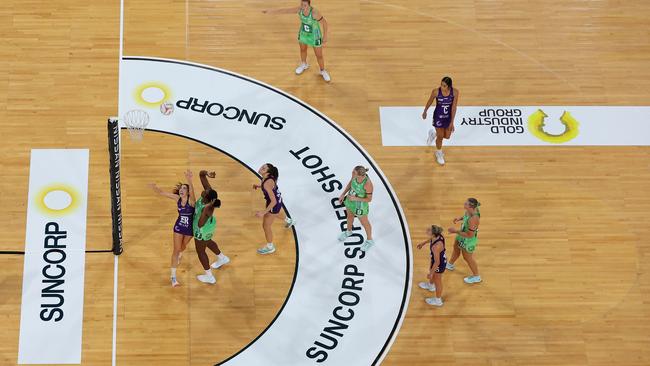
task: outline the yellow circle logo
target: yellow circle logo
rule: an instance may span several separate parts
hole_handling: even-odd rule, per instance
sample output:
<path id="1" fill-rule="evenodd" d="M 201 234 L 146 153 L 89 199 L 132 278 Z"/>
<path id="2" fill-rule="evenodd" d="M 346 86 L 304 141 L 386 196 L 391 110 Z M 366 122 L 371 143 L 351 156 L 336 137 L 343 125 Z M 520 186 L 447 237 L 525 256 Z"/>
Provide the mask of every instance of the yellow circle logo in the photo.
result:
<path id="1" fill-rule="evenodd" d="M 565 143 L 577 137 L 579 130 L 579 123 L 568 111 L 564 111 L 559 121 L 564 125 L 564 132 L 557 134 L 553 134 L 549 133 L 544 130 L 545 124 L 545 119 L 549 116 L 539 109 L 528 118 L 528 129 L 534 136 L 543 141 L 558 144 Z"/>
<path id="2" fill-rule="evenodd" d="M 35 198 L 35 204 L 42 212 L 50 216 L 61 216 L 66 215 L 74 211 L 80 205 L 80 195 L 73 187 L 63 184 L 54 184 L 41 189 Z"/>
<path id="3" fill-rule="evenodd" d="M 158 108 L 163 102 L 171 99 L 172 95 L 171 90 L 165 84 L 158 82 L 148 82 L 140 85 L 134 90 L 133 96 L 136 102 L 142 106 L 149 108 Z"/>

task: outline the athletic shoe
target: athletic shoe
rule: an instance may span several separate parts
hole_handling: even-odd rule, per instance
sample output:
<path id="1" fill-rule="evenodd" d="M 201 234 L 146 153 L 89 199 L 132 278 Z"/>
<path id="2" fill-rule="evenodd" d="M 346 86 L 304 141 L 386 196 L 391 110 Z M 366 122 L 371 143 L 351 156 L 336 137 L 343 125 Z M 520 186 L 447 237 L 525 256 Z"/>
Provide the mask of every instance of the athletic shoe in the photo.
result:
<path id="1" fill-rule="evenodd" d="M 266 245 L 264 247 L 257 249 L 258 254 L 260 254 L 265 255 L 274 253 L 276 250 L 277 249 L 273 246 L 269 247 L 270 246 Z"/>
<path id="2" fill-rule="evenodd" d="M 433 292 L 437 290 L 436 289 L 435 284 L 432 284 L 428 282 L 420 282 L 419 285 L 420 288 Z"/>
<path id="3" fill-rule="evenodd" d="M 296 68 L 295 73 L 298 75 L 300 75 L 309 68 L 309 65 L 306 63 L 302 63 Z"/>
<path id="4" fill-rule="evenodd" d="M 215 284 L 216 282 L 216 278 L 212 275 L 202 274 L 204 275 L 198 275 L 197 278 L 200 282 L 211 284 Z"/>
<path id="5" fill-rule="evenodd" d="M 432 298 L 427 298 L 425 299 L 426 303 L 430 305 L 439 307 L 443 305 L 442 299 L 441 298 L 431 297 Z"/>
<path id="6" fill-rule="evenodd" d="M 286 218 L 285 221 L 285 228 L 289 228 L 295 225 L 296 224 L 296 220 L 290 218 Z"/>
<path id="7" fill-rule="evenodd" d="M 436 160 L 438 164 L 443 165 L 445 164 L 444 155 L 442 152 L 443 151 L 436 151 L 435 154 Z"/>
<path id="8" fill-rule="evenodd" d="M 483 282 L 479 274 L 478 276 L 469 276 L 464 278 L 464 282 L 468 284 L 471 284 Z"/>
<path id="9" fill-rule="evenodd" d="M 369 250 L 374 244 L 374 240 L 366 240 L 361 246 L 361 250 L 365 252 Z"/>
<path id="10" fill-rule="evenodd" d="M 434 144 L 433 143 L 436 137 L 436 131 L 435 129 L 431 129 L 428 131 L 428 135 L 427 139 L 426 144 L 430 146 Z"/>
<path id="11" fill-rule="evenodd" d="M 176 287 L 181 285 L 180 284 L 177 280 L 176 277 L 171 277 L 171 283 L 172 287 Z"/>
<path id="12" fill-rule="evenodd" d="M 229 263 L 230 261 L 229 257 L 225 256 L 221 259 L 216 259 L 218 260 L 211 264 L 211 268 L 216 269 L 217 269 L 224 265 Z"/>
<path id="13" fill-rule="evenodd" d="M 345 241 L 348 237 L 352 235 L 352 233 L 347 231 L 343 231 L 338 237 L 338 240 L 341 241 Z"/>
<path id="14" fill-rule="evenodd" d="M 320 73 L 323 78 L 325 82 L 330 82 L 331 80 L 331 78 L 329 74 L 326 70 L 321 70 L 321 72 Z"/>
<path id="15" fill-rule="evenodd" d="M 455 270 L 455 265 L 449 262 L 447 262 L 446 267 L 447 270 L 451 271 Z"/>

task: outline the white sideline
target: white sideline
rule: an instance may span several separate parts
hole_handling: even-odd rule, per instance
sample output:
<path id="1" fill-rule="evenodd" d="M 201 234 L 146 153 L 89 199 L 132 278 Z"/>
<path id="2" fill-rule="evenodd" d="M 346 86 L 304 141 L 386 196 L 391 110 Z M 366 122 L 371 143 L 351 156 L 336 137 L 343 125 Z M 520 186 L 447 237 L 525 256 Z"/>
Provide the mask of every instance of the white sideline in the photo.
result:
<path id="1" fill-rule="evenodd" d="M 117 322 L 117 312 L 118 290 L 118 265 L 119 261 L 117 255 L 114 255 L 114 280 L 113 303 L 113 323 L 112 346 L 112 365 L 115 366 L 116 364 L 116 356 Z"/>

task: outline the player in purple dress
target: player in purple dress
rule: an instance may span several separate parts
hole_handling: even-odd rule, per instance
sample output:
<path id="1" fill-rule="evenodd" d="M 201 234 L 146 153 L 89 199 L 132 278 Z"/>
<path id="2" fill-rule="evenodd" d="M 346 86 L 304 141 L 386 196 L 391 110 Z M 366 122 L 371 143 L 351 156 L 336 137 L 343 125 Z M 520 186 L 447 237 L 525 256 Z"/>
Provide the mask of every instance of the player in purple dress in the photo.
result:
<path id="1" fill-rule="evenodd" d="M 428 291 L 435 292 L 435 297 L 425 299 L 427 303 L 434 306 L 442 306 L 442 275 L 444 272 L 447 264 L 445 242 L 444 236 L 442 235 L 443 229 L 433 224 L 427 231 L 428 239 L 416 246 L 420 249 L 427 244 L 429 245 L 431 259 L 428 276 L 429 281 L 419 283 L 419 287 Z"/>
<path id="2" fill-rule="evenodd" d="M 267 243 L 265 246 L 257 250 L 259 254 L 270 254 L 274 253 L 276 249 L 273 243 L 273 238 L 272 225 L 275 219 L 282 214 L 282 209 L 283 205 L 282 198 L 277 185 L 277 181 L 279 176 L 278 168 L 269 163 L 261 166 L 258 171 L 259 174 L 262 178 L 260 185 L 254 184 L 253 189 L 261 188 L 265 199 L 265 210 L 256 212 L 256 216 L 263 219 L 262 225 Z M 295 224 L 295 220 L 285 216 L 285 227 L 288 228 Z"/>
<path id="3" fill-rule="evenodd" d="M 176 270 L 180 262 L 183 252 L 186 248 L 188 243 L 193 237 L 193 219 L 195 208 L 195 196 L 192 181 L 193 174 L 188 169 L 185 173 L 187 183 L 178 183 L 171 193 L 163 191 L 153 183 L 149 185 L 156 193 L 169 198 L 175 200 L 177 204 L 178 216 L 173 228 L 173 250 L 171 258 L 171 282 L 173 288 L 181 284 L 177 281 Z"/>
<path id="4" fill-rule="evenodd" d="M 443 138 L 448 140 L 454 130 L 454 120 L 460 93 L 458 89 L 453 88 L 451 78 L 447 76 L 442 78 L 440 87 L 434 88 L 427 102 L 421 117 L 426 121 L 428 108 L 436 101 L 432 124 L 435 129 L 435 136 L 436 150 L 435 154 L 436 160 L 440 165 L 445 165 L 444 155 L 442 151 Z M 430 130 L 427 143 L 430 145 L 434 137 L 434 130 Z"/>

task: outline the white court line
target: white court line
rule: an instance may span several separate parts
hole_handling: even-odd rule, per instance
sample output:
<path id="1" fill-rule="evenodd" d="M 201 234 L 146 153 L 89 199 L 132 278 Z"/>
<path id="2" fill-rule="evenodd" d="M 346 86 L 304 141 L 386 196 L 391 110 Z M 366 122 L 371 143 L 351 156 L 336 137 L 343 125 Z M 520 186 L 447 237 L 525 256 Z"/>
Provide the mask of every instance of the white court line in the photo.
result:
<path id="1" fill-rule="evenodd" d="M 118 270 L 119 264 L 118 255 L 114 255 L 114 280 L 113 303 L 113 324 L 112 347 L 112 366 L 116 366 L 116 350 L 117 328 L 117 313 L 118 291 Z"/>
<path id="2" fill-rule="evenodd" d="M 185 59 L 189 61 L 189 0 L 186 0 L 185 3 L 185 55 Z"/>
<path id="3" fill-rule="evenodd" d="M 112 349 L 112 366 L 116 366 L 116 351 L 117 329 L 117 313 L 118 291 L 118 271 L 119 263 L 118 256 L 114 254 L 114 280 L 113 303 L 113 318 Z M 119 48 L 118 71 L 118 81 L 121 74 L 122 59 L 123 57 L 124 35 L 124 0 L 120 0 L 120 12 L 119 35 Z M 119 99 L 119 90 L 122 90 L 119 86 L 119 80 L 118 83 L 118 101 Z M 121 132 L 119 135 L 121 141 Z M 119 117 L 119 110 L 118 112 L 118 119 Z"/>
<path id="4" fill-rule="evenodd" d="M 123 49 L 124 27 L 124 0 L 120 0 L 120 14 L 119 35 L 119 58 L 120 62 L 121 62 L 123 54 Z"/>

